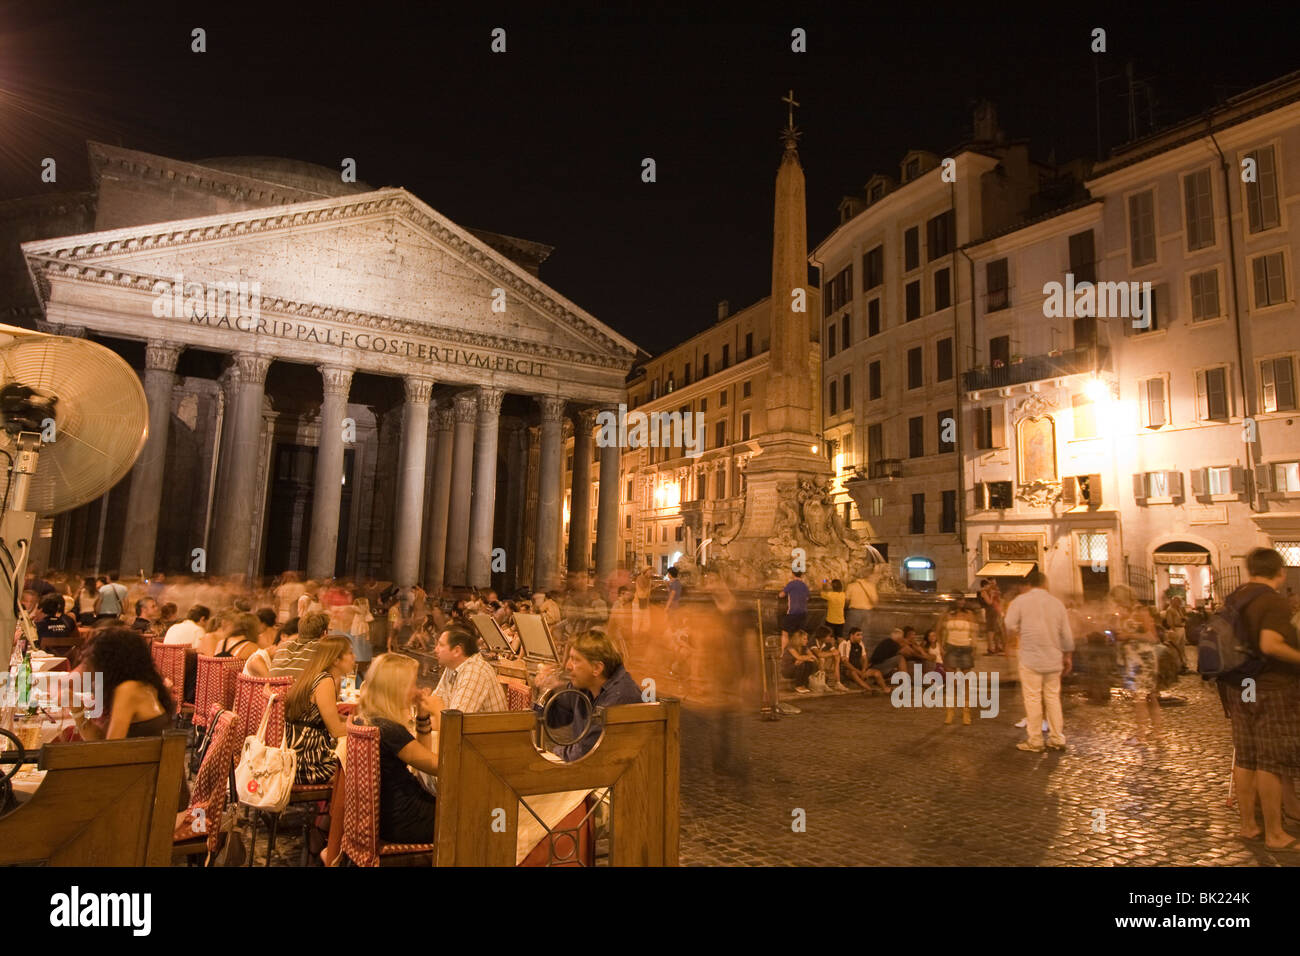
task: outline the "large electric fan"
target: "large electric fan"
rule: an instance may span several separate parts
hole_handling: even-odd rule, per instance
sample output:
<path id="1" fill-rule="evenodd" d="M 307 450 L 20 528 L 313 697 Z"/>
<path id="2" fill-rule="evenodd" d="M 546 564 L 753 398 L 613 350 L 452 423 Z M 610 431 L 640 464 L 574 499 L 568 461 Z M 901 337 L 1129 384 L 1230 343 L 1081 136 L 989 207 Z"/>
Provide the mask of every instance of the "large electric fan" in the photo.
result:
<path id="1" fill-rule="evenodd" d="M 16 599 L 21 589 L 37 517 L 58 514 L 94 500 L 118 483 L 132 467 L 148 435 L 148 405 L 138 376 L 124 360 L 106 348 L 85 339 L 48 335 L 0 324 L 0 468 L 0 599 L 0 666 L 8 661 L 18 612 Z"/>

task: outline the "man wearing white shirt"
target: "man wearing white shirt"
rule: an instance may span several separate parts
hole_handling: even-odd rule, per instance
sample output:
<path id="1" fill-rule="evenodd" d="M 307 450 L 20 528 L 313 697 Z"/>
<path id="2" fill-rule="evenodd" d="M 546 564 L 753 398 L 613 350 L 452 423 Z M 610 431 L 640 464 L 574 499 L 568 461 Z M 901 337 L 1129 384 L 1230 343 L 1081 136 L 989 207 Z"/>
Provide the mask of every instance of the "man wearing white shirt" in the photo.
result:
<path id="1" fill-rule="evenodd" d="M 167 631 L 163 640 L 164 645 L 181 645 L 193 647 L 197 647 L 199 641 L 207 632 L 206 625 L 210 616 L 210 611 L 206 606 L 197 604 L 190 608 L 186 619 L 171 626 Z"/>
<path id="2" fill-rule="evenodd" d="M 1048 749 L 1064 750 L 1063 716 L 1060 698 L 1060 679 L 1071 670 L 1074 645 L 1067 611 L 1063 603 L 1046 591 L 1046 577 L 1036 569 L 1025 577 L 1030 589 L 1013 599 L 1003 621 L 1007 636 L 1017 639 L 1019 646 L 1019 677 L 1026 709 L 1028 739 L 1016 745 L 1021 750 L 1041 753 L 1044 749 L 1042 723 L 1045 709 L 1049 730 Z"/>

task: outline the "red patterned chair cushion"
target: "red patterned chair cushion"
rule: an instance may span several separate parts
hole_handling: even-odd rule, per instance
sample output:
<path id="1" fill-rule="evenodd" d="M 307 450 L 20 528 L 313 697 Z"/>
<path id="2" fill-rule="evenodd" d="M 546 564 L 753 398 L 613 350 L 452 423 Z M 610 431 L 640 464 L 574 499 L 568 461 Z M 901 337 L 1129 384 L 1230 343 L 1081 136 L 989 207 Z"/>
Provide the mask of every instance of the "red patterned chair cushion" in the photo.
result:
<path id="1" fill-rule="evenodd" d="M 505 692 L 508 711 L 528 711 L 532 709 L 531 692 L 527 686 L 508 680 L 502 680 L 501 683 Z"/>
<path id="2" fill-rule="evenodd" d="M 185 647 L 181 645 L 166 645 L 156 641 L 151 644 L 151 653 L 158 673 L 170 683 L 173 697 L 178 701 L 178 707 L 183 696 L 185 684 Z"/>
<path id="3" fill-rule="evenodd" d="M 238 658 L 209 657 L 201 655 L 198 659 L 194 713 L 194 724 L 200 727 L 206 726 L 207 716 L 214 704 L 226 710 L 234 706 L 235 680 L 244 663 Z"/>
<path id="4" fill-rule="evenodd" d="M 341 844 L 342 851 L 358 866 L 373 867 L 379 864 L 378 833 L 379 811 L 379 745 L 380 733 L 378 728 L 349 723 L 347 727 L 347 763 L 344 784 L 344 829 Z"/>
<path id="5" fill-rule="evenodd" d="M 179 841 L 206 834 L 209 852 L 217 852 L 222 817 L 227 803 L 229 776 L 240 741 L 236 737 L 237 722 L 235 713 L 214 704 L 209 711 L 208 721 L 212 724 L 212 738 L 194 781 L 189 807 L 178 816 L 175 839 Z M 201 818 L 206 826 L 195 831 L 194 824 Z M 202 814 L 196 813 L 201 808 Z"/>
<path id="6" fill-rule="evenodd" d="M 285 694 L 291 685 L 291 679 L 286 677 L 272 678 L 258 678 L 245 676 L 241 673 L 235 676 L 235 691 L 234 708 L 239 717 L 237 736 L 241 747 L 244 739 L 249 735 L 255 732 L 258 727 L 270 693 Z M 279 729 L 268 726 L 268 742 L 278 746 L 283 727 L 282 718 Z M 274 723 L 274 713 L 268 724 Z"/>

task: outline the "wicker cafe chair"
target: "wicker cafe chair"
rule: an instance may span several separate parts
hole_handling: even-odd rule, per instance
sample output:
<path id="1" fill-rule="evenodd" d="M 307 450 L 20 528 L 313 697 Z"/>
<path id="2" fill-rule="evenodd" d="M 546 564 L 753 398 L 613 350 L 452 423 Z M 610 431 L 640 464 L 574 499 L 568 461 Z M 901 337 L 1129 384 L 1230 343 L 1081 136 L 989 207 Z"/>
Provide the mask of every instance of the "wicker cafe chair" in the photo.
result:
<path id="1" fill-rule="evenodd" d="M 500 682 L 505 692 L 507 703 L 507 710 L 512 711 L 530 711 L 532 707 L 531 693 L 527 685 L 521 684 L 516 681 L 501 678 Z"/>
<path id="2" fill-rule="evenodd" d="M 185 675 L 185 659 L 186 647 L 182 645 L 167 645 L 155 640 L 150 647 L 155 666 L 160 675 L 171 685 L 172 692 L 177 704 L 177 724 L 179 725 L 185 715 L 194 713 L 194 704 L 184 703 Z"/>
<path id="3" fill-rule="evenodd" d="M 248 865 L 252 867 L 255 854 L 258 819 L 264 815 L 268 818 L 268 842 L 265 865 L 270 867 L 278 834 L 281 813 L 266 810 L 254 809 L 248 861 Z M 292 786 L 288 802 L 290 806 L 330 801 L 335 782 L 331 781 L 318 784 L 296 784 Z M 265 739 L 269 745 L 280 745 L 284 738 L 285 726 L 286 695 L 278 691 L 270 701 L 271 710 Z M 310 834 L 315 815 L 309 813 L 304 816 L 302 839 L 301 865 L 306 866 L 308 861 Z M 258 714 L 258 724 L 253 724 L 250 733 L 255 731 L 261 719 L 261 710 Z"/>
<path id="4" fill-rule="evenodd" d="M 221 825 L 230 792 L 229 779 L 238 747 L 236 713 L 213 703 L 208 717 L 212 738 L 194 782 L 189 808 L 178 815 L 174 837 L 173 862 L 182 861 L 202 853 L 213 855 L 219 850 Z M 203 819 L 204 826 L 196 830 L 195 822 Z"/>
<path id="5" fill-rule="evenodd" d="M 243 661 L 237 658 L 199 655 L 197 668 L 193 724 L 197 727 L 206 727 L 207 717 L 215 703 L 222 709 L 231 709 L 234 703 L 235 681 L 243 667 Z"/>
<path id="6" fill-rule="evenodd" d="M 392 864 L 410 865 L 432 861 L 435 844 L 411 844 L 385 843 L 379 839 L 379 747 L 380 733 L 378 727 L 347 724 L 347 763 L 342 790 L 344 825 L 340 850 L 353 865 L 371 867 Z"/>
<path id="7" fill-rule="evenodd" d="M 285 694 L 293 682 L 288 677 L 266 678 L 249 677 L 240 673 L 235 676 L 234 708 L 238 716 L 238 746 L 242 748 L 243 740 L 257 729 L 267 702 L 272 694 Z M 273 726 L 275 714 L 268 723 L 268 742 L 278 744 L 283 730 L 282 717 L 278 726 Z"/>

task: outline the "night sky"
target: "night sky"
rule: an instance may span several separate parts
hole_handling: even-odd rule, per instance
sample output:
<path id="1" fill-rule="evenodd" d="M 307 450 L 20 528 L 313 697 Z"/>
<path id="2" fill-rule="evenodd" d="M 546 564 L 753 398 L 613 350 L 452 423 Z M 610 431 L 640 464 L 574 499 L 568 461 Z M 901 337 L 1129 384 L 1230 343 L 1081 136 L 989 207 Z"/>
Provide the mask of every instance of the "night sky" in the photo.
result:
<path id="1" fill-rule="evenodd" d="M 945 153 L 969 134 L 971 103 L 980 96 L 993 100 L 1009 139 L 1029 138 L 1035 159 L 1093 157 L 1096 143 L 1091 28 L 1107 28 L 1102 138 L 1107 147 L 1127 139 L 1126 59 L 1153 92 L 1156 126 L 1165 125 L 1251 86 L 1300 67 L 1292 31 L 1226 10 L 1149 21 L 1130 13 L 1002 22 L 920 6 L 915 20 L 891 19 L 878 3 L 806 15 L 794 4 L 761 21 L 699 23 L 697 16 L 582 14 L 550 5 L 545 19 L 486 3 L 460 15 L 374 3 L 260 4 L 31 2 L 0 6 L 0 199 L 88 186 L 85 140 L 93 139 L 186 159 L 236 155 L 286 156 L 337 168 L 345 156 L 358 160 L 358 176 L 372 185 L 405 187 L 463 226 L 508 233 L 557 247 L 541 273 L 547 282 L 648 351 L 659 351 L 709 325 L 721 298 L 738 308 L 768 294 L 772 191 L 786 109 L 779 98 L 794 87 L 808 190 L 810 248 L 835 225 L 837 201 L 880 170 L 894 174 L 909 147 Z M 39 183 L 40 160 L 58 159 L 58 185 Z M 490 30 L 506 28 L 508 53 L 490 53 Z M 207 30 L 208 53 L 190 53 L 190 30 Z M 808 31 L 808 53 L 789 51 L 794 27 Z M 644 157 L 656 159 L 658 182 L 640 181 Z M 1142 132 L 1151 124 L 1147 92 L 1138 93 Z"/>

